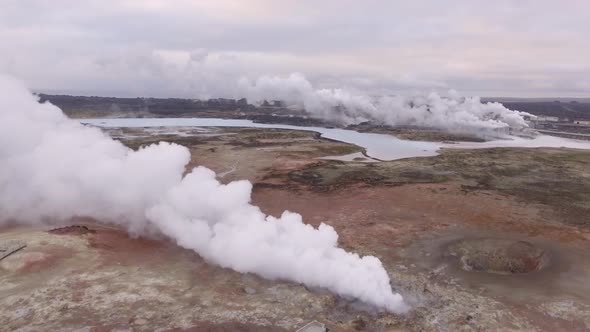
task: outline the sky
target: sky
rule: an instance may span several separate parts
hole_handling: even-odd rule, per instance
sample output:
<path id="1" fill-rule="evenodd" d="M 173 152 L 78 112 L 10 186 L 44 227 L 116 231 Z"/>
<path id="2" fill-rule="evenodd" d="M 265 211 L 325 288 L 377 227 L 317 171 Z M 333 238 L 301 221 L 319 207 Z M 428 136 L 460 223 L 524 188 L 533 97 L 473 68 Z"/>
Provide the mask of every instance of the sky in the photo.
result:
<path id="1" fill-rule="evenodd" d="M 176 97 L 238 97 L 237 81 L 244 78 L 253 80 L 261 76 L 285 77 L 293 73 L 301 73 L 317 88 L 341 88 L 376 95 L 456 90 L 465 95 L 525 97 L 590 97 L 590 0 L 447 1 L 309 0 L 290 1 L 254 0 L 245 1 L 233 0 L 198 1 L 176 0 L 0 0 L 0 72 L 19 77 L 36 91 L 92 95 Z"/>

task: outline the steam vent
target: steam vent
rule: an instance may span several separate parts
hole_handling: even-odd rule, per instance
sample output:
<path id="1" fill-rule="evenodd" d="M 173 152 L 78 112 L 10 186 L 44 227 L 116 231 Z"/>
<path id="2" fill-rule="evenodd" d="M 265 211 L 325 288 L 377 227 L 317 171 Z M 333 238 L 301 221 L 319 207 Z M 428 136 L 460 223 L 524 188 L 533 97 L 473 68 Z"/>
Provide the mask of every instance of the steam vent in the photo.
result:
<path id="1" fill-rule="evenodd" d="M 456 257 L 465 271 L 484 272 L 498 274 L 518 274 L 536 272 L 547 266 L 549 259 L 548 254 L 542 249 L 527 241 L 492 238 L 481 238 L 477 239 L 468 239 L 455 242 L 448 247 L 447 252 L 450 256 Z"/>

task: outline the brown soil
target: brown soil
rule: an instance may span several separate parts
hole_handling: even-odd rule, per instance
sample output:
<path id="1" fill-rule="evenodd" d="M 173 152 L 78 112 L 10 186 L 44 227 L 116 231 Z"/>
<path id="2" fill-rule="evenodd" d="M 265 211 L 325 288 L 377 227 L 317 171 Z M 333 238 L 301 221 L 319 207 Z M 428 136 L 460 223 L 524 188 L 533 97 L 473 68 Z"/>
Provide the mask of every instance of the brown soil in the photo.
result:
<path id="1" fill-rule="evenodd" d="M 65 235 L 81 235 L 95 233 L 95 230 L 90 229 L 86 226 L 80 225 L 70 225 L 72 226 L 68 226 L 56 228 L 49 230 L 48 232 L 52 234 Z"/>

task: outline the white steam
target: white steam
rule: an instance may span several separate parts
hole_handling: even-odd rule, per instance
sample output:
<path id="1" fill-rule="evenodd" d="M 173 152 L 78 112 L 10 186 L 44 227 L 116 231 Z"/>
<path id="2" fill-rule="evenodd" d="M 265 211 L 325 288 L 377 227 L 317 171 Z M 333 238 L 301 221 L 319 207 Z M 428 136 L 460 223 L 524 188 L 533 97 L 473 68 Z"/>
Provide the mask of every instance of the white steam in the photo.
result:
<path id="1" fill-rule="evenodd" d="M 314 287 L 322 287 L 345 297 L 351 297 L 393 312 L 407 311 L 401 295 L 392 292 L 389 277 L 378 258 L 346 252 L 337 246 L 338 235 L 332 227 L 322 224 L 317 228 L 304 224 L 300 215 L 288 212 L 277 218 L 263 214 L 258 207 L 250 204 L 252 185 L 247 181 L 237 181 L 225 185 L 218 182 L 214 172 L 200 166 L 182 177 L 190 157 L 188 149 L 174 144 L 160 143 L 134 151 L 111 139 L 97 129 L 86 127 L 64 116 L 60 109 L 48 103 L 42 104 L 19 82 L 0 75 L 0 225 L 9 222 L 29 223 L 62 222 L 74 216 L 89 216 L 102 221 L 119 224 L 135 234 L 158 232 L 176 241 L 180 246 L 194 250 L 210 262 L 241 272 L 251 272 L 266 278 L 290 280 Z"/>
<path id="2" fill-rule="evenodd" d="M 361 94 L 355 94 L 343 89 L 315 89 L 309 81 L 301 74 L 292 74 L 287 78 L 263 76 L 254 81 L 242 78 L 239 82 L 240 91 L 249 99 L 257 101 L 266 99 L 281 100 L 304 109 L 312 115 L 322 119 L 348 125 L 371 121 L 380 124 L 395 126 L 405 125 L 437 128 L 454 132 L 466 132 L 486 135 L 492 133 L 506 134 L 512 131 L 521 131 L 528 127 L 524 117 L 531 114 L 508 109 L 499 103 L 482 103 L 479 97 L 461 97 L 455 91 L 450 91 L 448 96 L 442 96 L 436 93 L 431 93 L 426 96 L 392 96 L 372 97 Z"/>

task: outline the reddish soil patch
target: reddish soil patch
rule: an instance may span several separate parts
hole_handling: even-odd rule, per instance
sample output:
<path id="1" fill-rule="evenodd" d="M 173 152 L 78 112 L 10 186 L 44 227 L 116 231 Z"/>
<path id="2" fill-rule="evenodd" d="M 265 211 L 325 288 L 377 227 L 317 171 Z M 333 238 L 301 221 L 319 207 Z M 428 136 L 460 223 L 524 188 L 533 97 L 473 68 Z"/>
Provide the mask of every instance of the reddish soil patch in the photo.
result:
<path id="1" fill-rule="evenodd" d="M 335 190 L 323 193 L 308 191 L 294 192 L 284 188 L 256 187 L 253 196 L 254 204 L 259 205 L 264 212 L 277 216 L 285 209 L 302 214 L 306 223 L 316 226 L 324 222 L 334 227 L 340 235 L 340 242 L 344 247 L 359 248 L 368 248 L 372 251 L 382 249 L 395 252 L 394 248 L 405 247 L 428 232 L 442 230 L 452 225 L 464 228 L 479 228 L 533 235 L 540 233 L 547 237 L 562 240 L 580 240 L 587 243 L 586 239 L 576 230 L 565 226 L 552 224 L 537 206 L 519 202 L 511 197 L 488 192 L 468 193 L 463 192 L 458 184 L 447 183 L 443 184 L 420 184 L 391 187 L 367 186 L 355 186 L 342 190 Z"/>
<path id="2" fill-rule="evenodd" d="M 122 230 L 121 229 L 99 229 L 88 238 L 89 246 L 99 250 L 107 262 L 114 263 L 135 264 L 149 262 L 153 262 L 165 256 L 163 253 L 172 246 L 167 242 L 149 239 L 139 237 L 135 238 L 130 236 L 126 231 Z"/>
<path id="3" fill-rule="evenodd" d="M 159 241 L 137 237 L 137 238 L 130 237 L 124 230 L 112 229 L 100 229 L 94 233 L 92 237 L 89 238 L 89 243 L 91 247 L 101 249 L 114 251 L 137 252 L 148 251 L 162 247 L 162 243 Z"/>
<path id="4" fill-rule="evenodd" d="M 63 259 L 71 257 L 73 255 L 72 251 L 63 247 L 52 247 L 45 247 L 42 252 L 30 252 L 24 253 L 23 258 L 23 262 L 17 271 L 20 273 L 26 273 L 37 272 L 56 266 L 59 261 Z"/>

